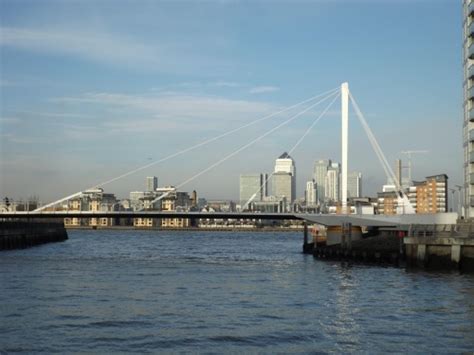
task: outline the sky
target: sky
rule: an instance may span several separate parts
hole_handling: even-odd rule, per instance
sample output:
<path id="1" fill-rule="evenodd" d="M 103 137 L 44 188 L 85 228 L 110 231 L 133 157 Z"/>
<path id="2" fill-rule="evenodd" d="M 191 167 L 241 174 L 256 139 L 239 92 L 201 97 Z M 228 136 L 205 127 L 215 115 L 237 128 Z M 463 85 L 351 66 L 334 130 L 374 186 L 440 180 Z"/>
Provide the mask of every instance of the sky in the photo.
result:
<path id="1" fill-rule="evenodd" d="M 0 0 L 0 197 L 25 198 L 34 195 L 47 202 L 85 189 L 229 131 L 339 86 L 346 81 L 392 166 L 397 158 L 407 159 L 400 151 L 425 150 L 429 153 L 413 155 L 413 178 L 421 180 L 430 175 L 446 173 L 451 186 L 462 183 L 462 9 L 460 0 L 209 1 L 53 0 Z M 199 196 L 211 199 L 239 199 L 239 174 L 272 172 L 276 158 L 293 147 L 327 105 L 327 101 L 304 114 L 181 187 L 183 191 L 197 190 Z M 179 185 L 301 111 L 304 106 L 275 116 L 169 160 L 154 165 L 105 186 L 105 190 L 123 198 L 131 191 L 144 190 L 146 176 L 158 176 L 159 185 Z M 297 196 L 303 196 L 306 182 L 311 179 L 314 161 L 320 159 L 340 160 L 340 102 L 336 101 L 293 152 L 297 170 Z M 349 170 L 363 173 L 363 194 L 375 195 L 387 179 L 352 109 L 349 130 Z"/>

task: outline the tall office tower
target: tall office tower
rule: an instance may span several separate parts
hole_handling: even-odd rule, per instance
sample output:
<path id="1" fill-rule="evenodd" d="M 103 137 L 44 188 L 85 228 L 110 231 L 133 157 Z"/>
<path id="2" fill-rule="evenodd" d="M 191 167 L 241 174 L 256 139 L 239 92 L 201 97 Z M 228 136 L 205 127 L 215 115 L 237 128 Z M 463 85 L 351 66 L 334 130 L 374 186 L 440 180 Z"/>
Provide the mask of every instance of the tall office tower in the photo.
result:
<path id="1" fill-rule="evenodd" d="M 242 207 L 252 198 L 252 202 L 262 201 L 263 197 L 267 197 L 267 182 L 268 174 L 244 174 L 240 176 L 240 203 Z"/>
<path id="2" fill-rule="evenodd" d="M 464 41 L 463 45 L 464 51 L 464 79 L 463 83 L 464 91 L 464 113 L 463 136 L 464 162 L 464 198 L 463 204 L 465 208 L 465 215 L 468 219 L 474 217 L 474 0 L 463 0 L 463 6 L 464 20 L 463 25 Z"/>
<path id="3" fill-rule="evenodd" d="M 279 199 L 285 197 L 288 202 L 292 201 L 296 198 L 293 194 L 293 190 L 292 186 L 293 176 L 288 172 L 277 172 L 273 174 L 272 183 L 273 192 L 272 195 Z"/>
<path id="4" fill-rule="evenodd" d="M 358 172 L 352 172 L 348 174 L 348 192 L 347 196 L 350 198 L 357 198 L 362 196 L 362 174 Z"/>
<path id="5" fill-rule="evenodd" d="M 395 168 L 395 176 L 397 180 L 399 185 L 401 186 L 402 184 L 402 163 L 401 159 L 397 159 L 396 161 Z"/>
<path id="6" fill-rule="evenodd" d="M 340 193 L 340 163 L 332 163 L 328 168 L 325 183 L 325 199 L 335 202 L 339 202 L 341 194 Z"/>
<path id="7" fill-rule="evenodd" d="M 296 169 L 294 160 L 285 151 L 275 162 L 275 166 L 274 173 L 286 173 L 290 174 L 291 178 L 290 185 L 291 192 L 291 196 L 285 195 L 289 204 L 293 202 L 296 197 Z M 276 196 L 278 195 L 273 194 Z"/>
<path id="8" fill-rule="evenodd" d="M 150 177 L 146 177 L 146 191 L 151 192 L 149 191 L 154 191 L 157 189 L 158 185 L 158 178 L 154 176 Z"/>
<path id="9" fill-rule="evenodd" d="M 269 196 L 268 186 L 269 178 L 268 174 L 267 173 L 263 173 L 265 174 L 262 174 L 262 183 L 263 187 L 261 193 L 262 200 L 263 202 L 264 198 Z"/>
<path id="10" fill-rule="evenodd" d="M 317 196 L 319 204 L 324 203 L 326 194 L 325 193 L 325 189 L 326 179 L 328 168 L 331 164 L 331 160 L 317 160 L 314 165 L 314 175 L 313 173 L 314 180 L 317 186 Z"/>
<path id="11" fill-rule="evenodd" d="M 314 180 L 309 181 L 306 183 L 306 187 L 305 198 L 306 206 L 316 206 L 317 204 L 317 185 Z"/>

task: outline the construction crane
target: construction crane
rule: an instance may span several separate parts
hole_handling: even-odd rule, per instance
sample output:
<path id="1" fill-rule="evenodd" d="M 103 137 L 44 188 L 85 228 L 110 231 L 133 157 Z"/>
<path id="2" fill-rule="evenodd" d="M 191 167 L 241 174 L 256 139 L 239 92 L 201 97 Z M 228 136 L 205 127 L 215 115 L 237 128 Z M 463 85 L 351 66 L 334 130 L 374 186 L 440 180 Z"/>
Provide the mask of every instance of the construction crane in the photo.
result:
<path id="1" fill-rule="evenodd" d="M 408 167 L 407 165 L 408 171 L 408 177 L 410 184 L 412 180 L 412 154 L 420 154 L 429 153 L 429 151 L 427 150 L 408 150 L 406 151 L 401 151 L 402 154 L 406 154 L 408 159 Z"/>

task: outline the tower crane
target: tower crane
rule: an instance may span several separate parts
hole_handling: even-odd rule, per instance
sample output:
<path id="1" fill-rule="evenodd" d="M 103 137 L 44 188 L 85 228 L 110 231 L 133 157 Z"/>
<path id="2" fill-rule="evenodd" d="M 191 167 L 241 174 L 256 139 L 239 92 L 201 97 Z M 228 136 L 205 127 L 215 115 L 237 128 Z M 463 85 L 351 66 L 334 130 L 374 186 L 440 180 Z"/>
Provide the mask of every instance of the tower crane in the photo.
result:
<path id="1" fill-rule="evenodd" d="M 401 151 L 402 154 L 406 154 L 408 159 L 408 178 L 411 184 L 412 178 L 412 154 L 420 154 L 429 153 L 429 151 L 427 150 L 409 150 L 405 151 Z"/>

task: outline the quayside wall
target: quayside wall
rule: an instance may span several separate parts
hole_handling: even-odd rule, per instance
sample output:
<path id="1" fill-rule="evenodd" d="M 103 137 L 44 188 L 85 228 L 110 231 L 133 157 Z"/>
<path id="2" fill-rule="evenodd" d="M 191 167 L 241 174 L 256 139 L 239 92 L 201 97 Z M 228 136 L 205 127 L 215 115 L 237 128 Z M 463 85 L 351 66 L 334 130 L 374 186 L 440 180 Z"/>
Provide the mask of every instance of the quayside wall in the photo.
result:
<path id="1" fill-rule="evenodd" d="M 327 246 L 323 243 L 304 243 L 303 252 L 320 259 L 350 260 L 356 262 L 382 264 L 398 266 L 405 266 L 409 268 L 417 268 L 443 270 L 456 270 L 470 273 L 474 272 L 474 235 L 465 231 L 463 225 L 459 223 L 457 225 L 447 226 L 421 226 L 411 227 L 406 236 L 404 231 L 390 230 L 381 231 L 378 235 L 358 240 L 351 240 L 350 235 L 342 237 L 342 243 Z"/>
<path id="2" fill-rule="evenodd" d="M 405 242 L 407 265 L 412 266 L 425 268 L 444 269 L 459 269 L 462 271 L 474 272 L 474 238 L 469 238 L 465 236 L 417 236 L 405 238 Z"/>
<path id="3" fill-rule="evenodd" d="M 310 254 L 319 259 L 338 260 L 349 260 L 357 262 L 381 264 L 399 266 L 403 266 L 404 262 L 404 255 L 403 240 L 392 234 L 386 234 L 354 241 L 345 240 L 345 242 L 328 246 L 324 245 L 315 245 L 313 242 L 302 248 L 304 252 Z"/>
<path id="4" fill-rule="evenodd" d="M 59 242 L 69 239 L 62 219 L 52 218 L 54 219 L 42 219 L 18 220 L 8 219 L 0 220 L 0 251 L 5 250 L 21 249 L 52 242 Z"/>

